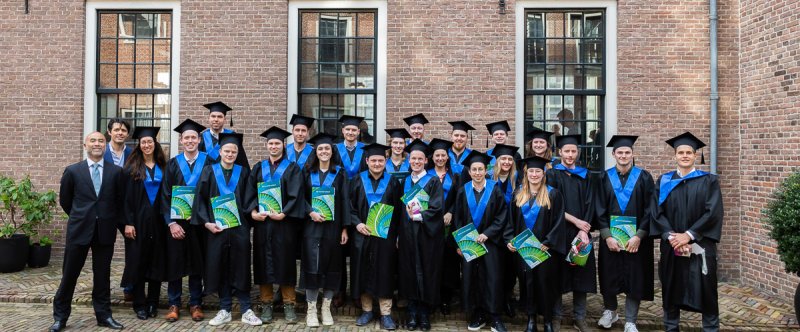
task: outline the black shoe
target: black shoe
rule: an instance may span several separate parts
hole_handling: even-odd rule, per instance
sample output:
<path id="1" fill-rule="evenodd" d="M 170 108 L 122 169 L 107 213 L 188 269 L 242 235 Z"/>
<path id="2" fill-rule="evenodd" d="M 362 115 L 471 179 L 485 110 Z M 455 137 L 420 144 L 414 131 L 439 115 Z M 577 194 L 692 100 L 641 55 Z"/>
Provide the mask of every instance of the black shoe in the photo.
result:
<path id="1" fill-rule="evenodd" d="M 495 319 L 492 324 L 491 327 L 491 331 L 494 332 L 507 332 L 506 328 L 503 323 L 500 319 Z"/>
<path id="2" fill-rule="evenodd" d="M 116 330 L 121 330 L 125 327 L 123 325 L 116 321 L 111 317 L 109 317 L 101 321 L 98 321 L 97 325 L 101 327 L 104 327 Z"/>
<path id="3" fill-rule="evenodd" d="M 474 314 L 473 317 L 468 326 L 468 330 L 471 331 L 478 331 L 483 327 L 485 326 L 486 322 L 486 321 L 483 315 L 479 314 Z"/>
<path id="4" fill-rule="evenodd" d="M 450 315 L 451 312 L 449 304 L 445 303 L 442 303 L 441 308 L 441 313 L 444 315 Z"/>
<path id="5" fill-rule="evenodd" d="M 543 327 L 544 327 L 544 332 L 554 332 L 553 328 L 551 323 L 545 323 Z"/>
<path id="6" fill-rule="evenodd" d="M 428 331 L 431 329 L 430 318 L 429 320 L 429 315 L 425 313 L 419 315 L 419 326 L 421 331 Z"/>
<path id="7" fill-rule="evenodd" d="M 416 314 L 409 314 L 408 320 L 406 325 L 408 330 L 411 331 L 413 331 L 417 329 L 418 325 Z"/>
<path id="8" fill-rule="evenodd" d="M 64 321 L 55 321 L 51 326 L 49 329 L 50 332 L 58 332 L 64 330 L 66 326 L 66 322 Z"/>
<path id="9" fill-rule="evenodd" d="M 157 305 L 153 304 L 149 304 L 147 308 L 147 314 L 150 318 L 154 318 L 157 317 Z"/>
<path id="10" fill-rule="evenodd" d="M 538 332 L 536 319 L 536 315 L 529 315 L 525 332 Z"/>
<path id="11" fill-rule="evenodd" d="M 135 310 L 136 317 L 141 320 L 146 320 L 148 319 L 148 315 L 146 310 L 145 309 L 141 309 L 139 310 Z"/>

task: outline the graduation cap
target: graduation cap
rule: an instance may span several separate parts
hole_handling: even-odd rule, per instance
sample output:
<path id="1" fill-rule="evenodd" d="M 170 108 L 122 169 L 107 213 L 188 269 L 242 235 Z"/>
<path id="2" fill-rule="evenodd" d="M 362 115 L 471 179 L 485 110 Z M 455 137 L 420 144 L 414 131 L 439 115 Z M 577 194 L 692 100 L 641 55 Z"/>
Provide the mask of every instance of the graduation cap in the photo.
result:
<path id="1" fill-rule="evenodd" d="M 446 151 L 452 148 L 453 142 L 451 141 L 435 138 L 427 145 L 430 147 L 432 153 L 436 151 L 441 149 Z"/>
<path id="2" fill-rule="evenodd" d="M 581 137 L 580 135 L 562 135 L 556 137 L 556 144 L 557 148 L 561 149 L 564 145 L 573 144 L 577 146 L 580 143 Z"/>
<path id="3" fill-rule="evenodd" d="M 487 166 L 491 161 L 492 157 L 484 153 L 477 151 L 473 150 L 466 158 L 461 164 L 469 168 L 474 163 L 479 162 Z"/>
<path id="4" fill-rule="evenodd" d="M 282 141 L 287 137 L 291 135 L 291 133 L 287 132 L 287 131 L 275 126 L 273 126 L 268 129 L 260 134 L 260 136 L 268 139 L 269 140 L 273 139 L 277 139 Z"/>
<path id="5" fill-rule="evenodd" d="M 155 140 L 157 140 L 157 136 L 160 129 L 160 127 L 151 127 L 137 126 L 134 131 L 133 136 L 134 139 L 140 139 L 146 137 L 150 137 L 154 139 Z"/>
<path id="6" fill-rule="evenodd" d="M 219 133 L 219 146 L 221 147 L 227 144 L 236 144 L 239 148 L 240 152 L 242 150 L 243 134 L 239 133 Z"/>
<path id="7" fill-rule="evenodd" d="M 223 115 L 227 115 L 227 112 L 232 110 L 232 108 L 220 101 L 210 103 L 202 105 L 209 110 L 209 113 L 218 112 L 222 113 Z M 230 126 L 232 127 L 233 125 L 233 121 L 231 117 L 230 122 Z"/>
<path id="8" fill-rule="evenodd" d="M 179 133 L 182 134 L 186 131 L 192 130 L 197 132 L 198 134 L 202 132 L 202 131 L 206 129 L 206 127 L 190 119 L 186 119 L 176 127 L 175 126 L 174 131 Z"/>
<path id="9" fill-rule="evenodd" d="M 386 156 L 386 151 L 390 149 L 390 147 L 382 144 L 376 143 L 370 143 L 372 144 L 365 145 L 362 149 L 364 150 L 365 154 L 365 158 L 368 158 L 375 155 Z"/>
<path id="10" fill-rule="evenodd" d="M 297 114 L 293 114 L 291 118 L 289 123 L 292 125 L 303 125 L 309 128 L 312 126 L 315 120 L 314 118 L 309 117 Z"/>
<path id="11" fill-rule="evenodd" d="M 342 126 L 356 126 L 358 127 L 364 119 L 364 117 L 355 116 L 349 115 L 344 115 L 339 118 L 338 122 L 342 123 Z"/>
<path id="12" fill-rule="evenodd" d="M 679 146 L 686 145 L 690 146 L 695 151 L 702 148 L 706 146 L 706 144 L 688 131 L 684 133 L 670 139 L 664 142 L 670 145 L 676 150 Z M 701 152 L 701 164 L 705 164 L 704 153 Z"/>
<path id="13" fill-rule="evenodd" d="M 471 130 L 475 130 L 475 128 L 470 125 L 465 121 L 449 121 L 451 122 L 447 122 L 452 126 L 453 131 L 457 130 L 461 130 L 467 132 Z"/>
<path id="14" fill-rule="evenodd" d="M 528 169 L 533 168 L 537 168 L 545 170 L 547 162 L 548 164 L 552 160 L 536 156 L 525 158 L 519 161 L 520 169 L 523 169 L 523 167 L 527 167 Z"/>
<path id="15" fill-rule="evenodd" d="M 509 145 L 501 144 L 497 144 L 492 151 L 492 156 L 497 157 L 503 156 L 504 155 L 508 155 L 513 157 L 515 154 L 519 149 L 518 147 Z"/>
<path id="16" fill-rule="evenodd" d="M 419 123 L 420 124 L 424 125 L 429 123 L 429 122 L 425 116 L 421 113 L 407 117 L 403 119 L 406 124 L 410 126 L 411 125 Z"/>
<path id="17" fill-rule="evenodd" d="M 401 139 L 411 138 L 410 134 L 406 129 L 402 128 L 396 128 L 394 129 L 385 129 L 386 133 L 391 137 L 389 138 L 403 138 Z"/>
<path id="18" fill-rule="evenodd" d="M 606 147 L 610 147 L 614 150 L 620 147 L 627 147 L 632 148 L 635 142 L 638 138 L 638 136 L 626 135 L 613 135 L 610 139 Z"/>
<path id="19" fill-rule="evenodd" d="M 553 132 L 543 130 L 539 128 L 535 127 L 534 127 L 529 131 L 525 133 L 525 140 L 528 141 L 532 140 L 536 138 L 546 140 L 549 144 L 550 140 L 550 139 L 553 134 Z"/>
<path id="20" fill-rule="evenodd" d="M 493 133 L 499 130 L 503 130 L 507 133 L 511 131 L 511 129 L 509 123 L 505 120 L 501 121 L 500 121 L 487 124 L 486 127 L 489 132 L 490 135 L 493 135 Z"/>
<path id="21" fill-rule="evenodd" d="M 427 156 L 431 154 L 433 150 L 426 144 L 421 140 L 419 139 L 415 139 L 409 144 L 405 147 L 404 151 L 410 154 L 411 152 L 416 151 L 421 151 Z"/>
<path id="22" fill-rule="evenodd" d="M 312 137 L 309 141 L 309 143 L 313 144 L 315 147 L 320 145 L 321 144 L 335 145 L 336 136 L 325 133 L 319 133 Z"/>

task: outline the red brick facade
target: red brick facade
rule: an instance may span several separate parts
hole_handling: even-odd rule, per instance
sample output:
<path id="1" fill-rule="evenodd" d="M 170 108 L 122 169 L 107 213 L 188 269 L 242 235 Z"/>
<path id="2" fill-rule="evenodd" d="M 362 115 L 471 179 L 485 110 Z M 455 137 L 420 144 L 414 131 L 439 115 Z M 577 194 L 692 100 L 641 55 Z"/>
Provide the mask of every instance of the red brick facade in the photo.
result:
<path id="1" fill-rule="evenodd" d="M 719 166 L 725 206 L 724 239 L 720 246 L 721 277 L 788 297 L 799 280 L 784 272 L 760 213 L 779 180 L 800 164 L 796 109 L 800 106 L 798 84 L 798 4 L 793 1 L 719 1 Z M 427 137 L 448 137 L 448 120 L 466 119 L 477 128 L 472 145 L 482 150 L 487 142 L 483 124 L 501 119 L 515 120 L 516 2 L 508 0 L 506 14 L 499 14 L 497 1 L 468 0 L 439 2 L 410 0 L 388 2 L 386 128 L 402 126 L 402 117 L 423 111 L 433 123 L 427 127 Z M 7 143 L 0 147 L 0 173 L 21 177 L 29 173 L 39 187 L 56 190 L 63 167 L 82 158 L 84 75 L 85 2 L 64 0 L 46 3 L 32 1 L 30 14 L 24 14 L 22 1 L 4 1 L 0 6 L 0 103 L 0 130 Z M 637 163 L 656 175 L 672 169 L 671 151 L 662 140 L 689 129 L 708 141 L 709 99 L 708 1 L 617 1 L 617 119 L 618 133 L 643 135 L 637 145 Z M 256 135 L 269 126 L 286 124 L 287 93 L 288 1 L 183 1 L 181 11 L 180 91 L 180 120 L 189 117 L 204 123 L 206 114 L 201 104 L 220 99 L 234 107 L 234 129 L 244 133 L 251 162 L 264 155 L 265 143 Z"/>

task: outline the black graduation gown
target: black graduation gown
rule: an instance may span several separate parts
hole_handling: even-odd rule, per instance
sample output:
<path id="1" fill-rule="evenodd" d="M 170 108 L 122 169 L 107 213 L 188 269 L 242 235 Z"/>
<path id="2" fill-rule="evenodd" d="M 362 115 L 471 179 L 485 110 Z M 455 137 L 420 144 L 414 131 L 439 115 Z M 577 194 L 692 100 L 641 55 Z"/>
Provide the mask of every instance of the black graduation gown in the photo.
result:
<path id="1" fill-rule="evenodd" d="M 400 224 L 400 214 L 405 211 L 400 199 L 402 192 L 399 182 L 395 179 L 390 179 L 385 192 L 381 198 L 380 203 L 394 206 L 394 209 L 388 235 L 386 239 L 374 236 L 365 236 L 357 231 L 353 231 L 350 259 L 350 286 L 352 298 L 357 299 L 364 293 L 381 298 L 391 298 L 396 288 L 397 235 Z M 350 183 L 351 224 L 353 229 L 360 223 L 366 223 L 369 210 L 369 204 L 361 176 L 357 176 Z M 381 178 L 376 181 L 369 176 L 373 190 L 378 189 L 379 181 L 385 177 L 391 177 L 390 173 L 384 172 Z"/>
<path id="2" fill-rule="evenodd" d="M 301 268 L 300 289 L 319 289 L 339 291 L 341 283 L 346 268 L 343 263 L 343 252 L 344 248 L 341 244 L 341 232 L 349 224 L 350 208 L 349 201 L 349 185 L 344 169 L 339 168 L 332 185 L 335 189 L 334 199 L 335 209 L 332 221 L 314 222 L 309 217 L 305 218 L 301 248 Z M 311 173 L 308 169 L 305 173 L 305 198 L 307 214 L 311 212 L 312 185 L 310 177 Z M 324 183 L 327 176 L 333 176 L 328 172 L 320 172 L 319 177 L 320 183 Z"/>
<path id="3" fill-rule="evenodd" d="M 441 256 L 442 278 L 441 287 L 451 291 L 461 288 L 461 262 L 463 259 L 456 253 L 457 245 L 452 234 L 455 229 L 455 217 L 451 218 L 451 225 L 444 227 L 444 250 Z M 454 214 L 457 193 L 461 183 L 460 175 L 455 174 L 448 168 L 447 173 L 450 177 L 451 181 L 450 187 L 447 195 L 444 200 L 444 212 Z M 435 175 L 435 171 L 433 168 L 430 172 Z M 443 196 L 444 194 L 444 184 L 442 183 Z"/>
<path id="4" fill-rule="evenodd" d="M 165 256 L 163 250 L 165 241 L 166 227 L 160 213 L 160 201 L 158 197 L 161 192 L 160 186 L 154 204 L 150 203 L 143 180 L 135 180 L 130 173 L 126 177 L 127 182 L 124 205 L 125 221 L 126 226 L 134 226 L 136 233 L 135 239 L 125 238 L 125 266 L 122 279 L 122 285 L 132 285 L 145 281 L 162 281 L 165 266 Z M 151 170 L 147 170 L 148 176 L 153 176 Z"/>
<path id="5" fill-rule="evenodd" d="M 721 238 L 721 232 L 723 220 L 723 205 L 718 176 L 709 174 L 701 177 L 685 180 L 675 187 L 663 203 L 656 206 L 656 218 L 652 226 L 652 235 L 660 237 L 662 241 L 660 246 L 659 275 L 662 284 L 663 302 L 665 308 L 676 305 L 685 310 L 710 314 L 718 314 L 717 273 L 717 244 Z M 670 232 L 681 233 L 688 230 L 694 234 L 696 243 L 705 249 L 705 253 L 708 271 L 707 275 L 702 275 L 702 259 L 700 255 L 693 255 L 689 258 L 675 256 L 667 239 Z M 660 189 L 657 185 L 654 197 L 657 203 Z M 677 172 L 672 178 L 678 178 Z M 657 183 L 660 183 L 662 175 Z"/>
<path id="6" fill-rule="evenodd" d="M 192 212 L 191 224 L 203 227 L 207 245 L 205 258 L 204 287 L 204 294 L 217 293 L 222 282 L 227 280 L 234 289 L 238 291 L 249 292 L 251 285 L 251 266 L 250 217 L 249 211 L 243 210 L 246 206 L 244 199 L 248 176 L 250 170 L 242 166 L 240 175 L 234 193 L 240 217 L 241 225 L 235 228 L 227 229 L 215 234 L 211 233 L 204 225 L 208 223 L 215 223 L 210 199 L 220 195 L 212 165 L 205 166 L 198 182 Z"/>
<path id="7" fill-rule="evenodd" d="M 590 223 L 594 226 L 593 221 L 595 212 L 593 206 L 592 174 L 588 172 L 585 179 L 562 170 L 553 169 L 547 171 L 547 184 L 559 190 L 564 198 L 565 212 Z M 562 286 L 562 294 L 575 291 L 579 292 L 596 293 L 596 266 L 594 249 L 589 254 L 586 266 L 573 266 L 568 262 L 562 260 L 561 264 Z M 572 241 L 578 233 L 578 227 L 565 219 L 564 225 L 566 241 L 564 249 L 565 253 L 569 251 Z"/>
<path id="8" fill-rule="evenodd" d="M 280 179 L 283 213 L 287 214 L 283 220 L 277 221 L 267 218 L 264 222 L 253 221 L 253 271 L 254 283 L 260 285 L 275 284 L 295 286 L 297 282 L 297 274 L 295 254 L 299 249 L 300 231 L 306 214 L 304 199 L 303 175 L 299 167 L 294 162 L 289 164 Z M 248 203 L 246 211 L 258 210 L 258 183 L 264 181 L 262 173 L 262 163 L 270 161 L 262 160 L 255 164 L 249 176 L 245 198 Z M 275 172 L 283 157 L 275 163 L 271 172 Z"/>
<path id="9" fill-rule="evenodd" d="M 552 318 L 553 310 L 556 300 L 561 296 L 560 289 L 554 286 L 559 285 L 561 276 L 560 271 L 566 252 L 567 239 L 565 235 L 564 227 L 567 222 L 564 218 L 564 198 L 558 190 L 554 188 L 549 191 L 550 208 L 541 208 L 532 232 L 541 243 L 549 248 L 550 258 L 531 269 L 518 253 L 514 253 L 515 257 L 514 265 L 520 270 L 524 285 L 519 286 L 526 291 L 521 297 L 525 299 L 527 315 L 542 314 L 548 323 Z M 510 206 L 511 224 L 505 236 L 505 243 L 509 243 L 517 235 L 524 231 L 527 227 L 520 207 L 512 200 Z M 525 204 L 536 204 L 529 202 Z"/>
<path id="10" fill-rule="evenodd" d="M 520 275 L 518 275 L 519 271 L 516 265 L 517 254 L 507 250 L 501 250 L 501 255 L 503 270 L 503 292 L 509 299 L 513 298 L 513 290 L 518 277 L 522 280 Z M 507 191 L 510 190 L 511 194 L 506 204 L 510 206 L 514 201 L 514 194 L 519 186 L 519 176 L 515 176 L 515 179 L 506 179 L 506 181 L 497 180 L 497 185 L 505 200 Z M 504 232 L 509 229 L 513 229 L 513 225 L 511 213 L 507 213 Z M 524 290 L 524 285 L 521 285 L 520 292 L 522 294 Z M 514 185 L 512 187 L 512 181 L 514 181 Z"/>
<path id="11" fill-rule="evenodd" d="M 630 200 L 623 214 L 621 210 L 610 181 L 605 171 L 600 176 L 595 199 L 596 219 L 598 228 L 602 231 L 610 228 L 610 219 L 612 215 L 636 217 L 638 231 L 644 231 L 637 253 L 631 254 L 626 251 L 614 252 L 610 251 L 604 239 L 599 240 L 598 260 L 599 278 L 601 293 L 614 296 L 623 293 L 634 299 L 652 301 L 654 294 L 654 261 L 653 238 L 648 236 L 653 215 L 655 185 L 649 172 L 642 170 L 632 192 Z M 628 179 L 628 175 L 620 177 L 620 181 L 624 187 Z"/>
<path id="12" fill-rule="evenodd" d="M 399 227 L 398 272 L 399 281 L 398 285 L 399 293 L 409 300 L 420 301 L 429 305 L 438 305 L 440 296 L 441 268 L 441 260 L 444 243 L 443 238 L 443 192 L 441 183 L 433 176 L 422 188 L 430 197 L 428 210 L 422 212 L 423 221 L 414 221 L 410 219 L 404 205 L 400 214 L 401 222 L 401 227 Z M 411 175 L 406 179 L 411 182 Z"/>
<path id="13" fill-rule="evenodd" d="M 172 186 L 185 186 L 186 182 L 175 157 L 168 161 L 162 182 L 161 193 L 161 214 L 166 225 L 174 221 L 183 228 L 185 235 L 183 239 L 174 239 L 167 226 L 165 237 L 166 267 L 164 274 L 164 281 L 176 280 L 189 275 L 202 275 L 203 271 L 205 255 L 205 227 L 190 224 L 188 220 L 171 220 L 170 215 Z M 189 165 L 189 170 L 193 171 L 198 165 L 196 160 L 193 164 Z M 203 166 L 210 165 L 213 161 L 207 158 Z"/>
<path id="14" fill-rule="evenodd" d="M 249 170 L 250 166 L 247 156 L 246 152 L 242 145 L 239 145 L 239 150 L 236 159 L 234 163 L 240 165 Z M 204 140 L 203 133 L 211 129 L 206 129 L 200 135 L 200 142 L 198 146 L 198 150 L 202 152 L 207 152 Z M 216 159 L 212 159 L 213 162 L 218 163 L 220 162 L 222 156 L 218 156 Z M 213 139 L 215 145 L 218 145 L 217 139 Z M 229 132 L 234 132 L 233 130 Z"/>
<path id="15" fill-rule="evenodd" d="M 490 192 L 485 189 L 480 193 L 474 190 L 476 204 L 480 201 L 483 195 L 491 195 L 480 223 L 476 228 L 479 234 L 484 234 L 489 238 L 484 244 L 488 250 L 486 254 L 467 263 L 462 257 L 462 303 L 466 312 L 470 313 L 477 309 L 494 314 L 500 313 L 505 303 L 503 284 L 504 266 L 503 253 L 508 251 L 504 239 L 508 218 L 508 208 L 498 184 Z M 466 188 L 462 186 L 458 190 L 455 205 L 454 221 L 456 230 L 473 222 L 466 196 Z"/>

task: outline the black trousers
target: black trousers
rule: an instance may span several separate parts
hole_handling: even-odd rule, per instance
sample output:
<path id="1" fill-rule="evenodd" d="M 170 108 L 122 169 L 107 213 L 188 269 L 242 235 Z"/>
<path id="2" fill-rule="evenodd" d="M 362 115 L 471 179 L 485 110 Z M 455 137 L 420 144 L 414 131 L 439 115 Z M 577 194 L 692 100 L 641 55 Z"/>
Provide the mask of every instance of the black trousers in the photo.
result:
<path id="1" fill-rule="evenodd" d="M 94 241 L 89 245 L 66 245 L 62 269 L 62 278 L 54 300 L 53 316 L 55 321 L 67 321 L 71 312 L 71 305 L 77 280 L 85 263 L 89 250 L 92 250 L 92 267 L 93 277 L 92 300 L 95 315 L 98 321 L 111 317 L 110 298 L 110 267 L 114 249 L 114 245 L 101 245 Z"/>
<path id="2" fill-rule="evenodd" d="M 663 319 L 665 327 L 665 331 L 670 332 L 679 332 L 680 314 L 680 308 L 677 306 L 664 306 L 664 317 Z M 719 327 L 720 323 L 718 314 L 710 314 L 702 313 L 702 332 L 714 332 L 719 331 Z"/>

